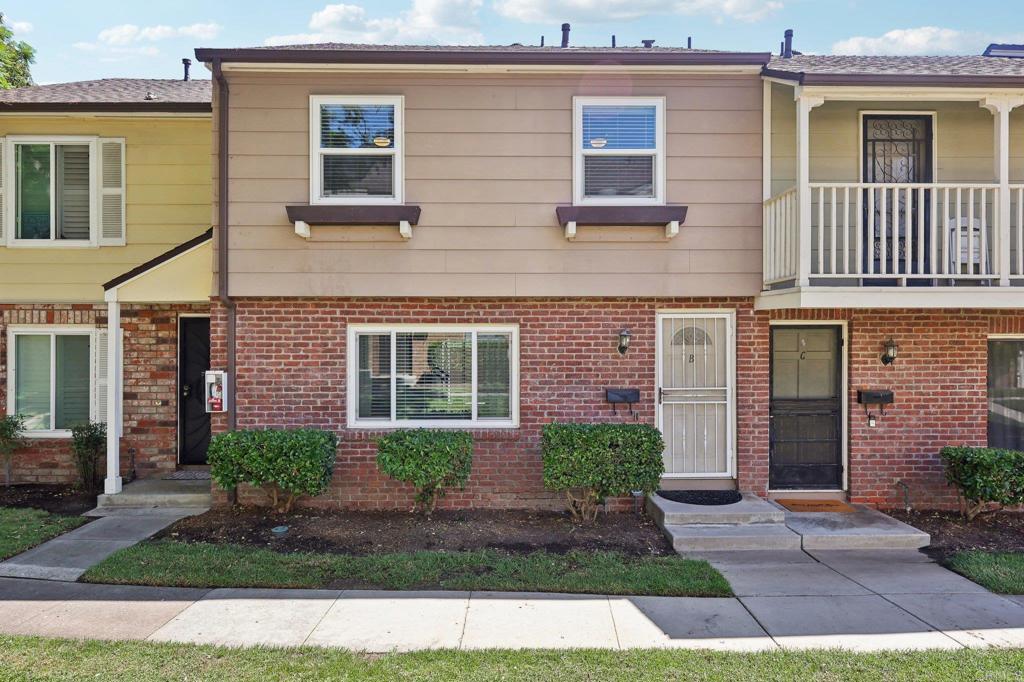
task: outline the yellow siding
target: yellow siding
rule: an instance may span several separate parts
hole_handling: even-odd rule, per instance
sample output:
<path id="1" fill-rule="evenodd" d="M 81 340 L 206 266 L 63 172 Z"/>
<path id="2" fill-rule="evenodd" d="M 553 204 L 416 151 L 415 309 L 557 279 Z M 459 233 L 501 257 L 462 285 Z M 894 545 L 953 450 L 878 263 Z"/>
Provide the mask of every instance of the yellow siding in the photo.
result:
<path id="1" fill-rule="evenodd" d="M 92 135 L 125 138 L 126 188 L 126 245 L 118 247 L 13 249 L 0 246 L 0 302 L 94 302 L 103 300 L 102 283 L 158 255 L 206 230 L 210 226 L 211 183 L 210 118 L 5 116 L 0 118 L 0 135 Z"/>

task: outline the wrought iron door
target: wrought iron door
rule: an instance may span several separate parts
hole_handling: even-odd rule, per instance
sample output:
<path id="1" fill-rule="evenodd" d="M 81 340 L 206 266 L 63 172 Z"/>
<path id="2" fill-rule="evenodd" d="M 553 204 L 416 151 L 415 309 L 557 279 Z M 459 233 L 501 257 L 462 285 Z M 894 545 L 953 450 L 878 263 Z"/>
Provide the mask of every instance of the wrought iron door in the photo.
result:
<path id="1" fill-rule="evenodd" d="M 917 192 L 908 193 L 894 188 L 877 188 L 872 194 L 865 190 L 864 202 L 865 212 L 864 220 L 865 244 L 869 245 L 864 254 L 865 271 L 876 273 L 887 271 L 896 274 L 911 274 L 919 271 L 917 259 L 906 252 L 907 229 L 911 230 L 912 244 L 922 246 L 925 255 L 924 272 L 930 271 L 931 234 L 928 211 L 931 202 L 930 191 L 925 191 L 923 206 Z M 886 185 L 933 183 L 932 170 L 932 117 L 918 115 L 863 115 L 863 182 Z M 925 212 L 924 220 L 919 221 L 921 211 Z M 926 229 L 919 233 L 922 221 Z M 876 280 L 872 284 L 885 284 Z"/>

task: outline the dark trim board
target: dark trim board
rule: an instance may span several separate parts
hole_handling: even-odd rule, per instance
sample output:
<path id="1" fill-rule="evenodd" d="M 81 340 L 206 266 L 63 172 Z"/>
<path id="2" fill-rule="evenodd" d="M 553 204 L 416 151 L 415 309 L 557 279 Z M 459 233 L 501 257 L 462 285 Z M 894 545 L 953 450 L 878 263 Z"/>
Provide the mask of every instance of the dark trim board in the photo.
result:
<path id="1" fill-rule="evenodd" d="M 287 205 L 286 210 L 289 222 L 301 221 L 313 225 L 392 225 L 404 221 L 416 226 L 422 209 L 417 205 L 322 205 Z"/>
<path id="2" fill-rule="evenodd" d="M 573 221 L 581 225 L 623 226 L 634 225 L 644 226 L 655 225 L 664 225 L 672 221 L 684 222 L 687 214 L 688 207 L 684 205 L 643 205 L 637 206 L 615 205 L 590 205 L 586 206 L 557 206 L 556 211 L 557 218 L 561 226 Z"/>
<path id="3" fill-rule="evenodd" d="M 109 290 L 126 282 L 203 243 L 212 239 L 213 229 L 212 227 L 203 233 L 165 252 L 114 278 L 103 284 L 104 290 Z"/>

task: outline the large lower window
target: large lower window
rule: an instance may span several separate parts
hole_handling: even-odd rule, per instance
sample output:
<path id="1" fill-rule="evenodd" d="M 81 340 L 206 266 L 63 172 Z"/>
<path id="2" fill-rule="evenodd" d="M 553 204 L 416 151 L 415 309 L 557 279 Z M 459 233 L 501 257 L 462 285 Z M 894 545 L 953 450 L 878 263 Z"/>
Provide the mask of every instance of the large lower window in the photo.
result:
<path id="1" fill-rule="evenodd" d="M 28 432 L 61 434 L 93 418 L 93 383 L 94 367 L 92 345 L 96 335 L 90 330 L 61 330 L 28 329 L 9 332 L 8 412 L 24 416 Z"/>
<path id="2" fill-rule="evenodd" d="M 990 339 L 988 345 L 988 445 L 993 447 L 1024 450 L 1024 339 Z"/>
<path id="3" fill-rule="evenodd" d="M 461 425 L 506 427 L 515 425 L 518 418 L 517 355 L 517 329 L 513 327 L 458 327 L 412 326 L 389 328 L 354 327 L 349 332 L 349 425 L 356 426 L 420 425 L 427 426 Z"/>
<path id="4" fill-rule="evenodd" d="M 311 203 L 402 203 L 402 98 L 389 96 L 312 96 L 311 101 Z"/>

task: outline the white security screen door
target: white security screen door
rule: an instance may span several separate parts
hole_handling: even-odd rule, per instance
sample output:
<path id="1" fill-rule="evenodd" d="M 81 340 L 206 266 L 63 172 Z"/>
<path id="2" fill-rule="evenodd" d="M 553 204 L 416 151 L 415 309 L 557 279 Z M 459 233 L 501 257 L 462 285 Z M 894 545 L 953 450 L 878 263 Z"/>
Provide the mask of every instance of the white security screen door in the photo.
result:
<path id="1" fill-rule="evenodd" d="M 734 314 L 730 312 L 695 312 L 691 313 L 663 313 L 658 315 L 657 377 L 658 381 L 658 423 L 665 441 L 665 477 L 688 478 L 731 477 L 734 472 L 734 406 L 735 398 L 734 363 L 735 353 Z"/>

